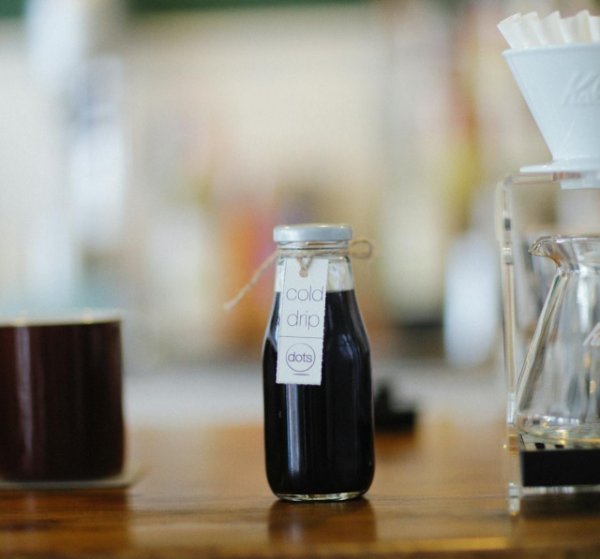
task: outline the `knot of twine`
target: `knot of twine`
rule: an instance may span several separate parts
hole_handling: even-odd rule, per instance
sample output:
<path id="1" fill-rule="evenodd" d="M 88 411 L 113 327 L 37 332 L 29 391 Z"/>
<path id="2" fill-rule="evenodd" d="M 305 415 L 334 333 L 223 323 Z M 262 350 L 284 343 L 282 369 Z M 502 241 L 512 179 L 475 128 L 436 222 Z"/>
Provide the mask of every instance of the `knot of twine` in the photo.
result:
<path id="1" fill-rule="evenodd" d="M 286 257 L 295 256 L 298 262 L 300 267 L 300 275 L 306 277 L 313 258 L 325 252 L 329 255 L 349 256 L 354 258 L 363 259 L 370 259 L 373 253 L 373 244 L 367 239 L 357 239 L 349 242 L 348 248 L 327 250 L 319 249 L 312 250 L 298 249 L 275 249 L 257 268 L 248 282 L 242 286 L 235 296 L 223 305 L 225 311 L 230 311 L 250 292 L 270 266 L 271 266 L 278 256 Z M 302 251 L 302 256 L 296 256 L 299 251 Z"/>

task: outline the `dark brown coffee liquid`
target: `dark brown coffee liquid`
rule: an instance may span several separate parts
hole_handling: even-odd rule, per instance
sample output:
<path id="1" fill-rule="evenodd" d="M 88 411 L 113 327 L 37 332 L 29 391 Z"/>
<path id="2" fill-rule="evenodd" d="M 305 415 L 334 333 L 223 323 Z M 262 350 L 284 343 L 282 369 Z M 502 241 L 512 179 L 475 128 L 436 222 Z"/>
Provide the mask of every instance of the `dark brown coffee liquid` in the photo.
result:
<path id="1" fill-rule="evenodd" d="M 124 459 L 124 444 L 121 384 L 121 349 L 120 326 L 118 322 L 100 322 L 88 324 L 36 325 L 26 327 L 0 326 L 0 476 L 9 479 L 27 481 L 85 480 L 113 476 L 121 471 Z"/>
<path id="2" fill-rule="evenodd" d="M 334 494 L 352 492 L 365 492 L 371 484 L 374 472 L 373 419 L 370 356 L 369 346 L 353 290 L 326 293 L 322 385 L 276 384 L 277 338 L 280 293 L 276 295 L 273 313 L 265 341 L 263 357 L 266 465 L 268 482 L 274 494 Z"/>

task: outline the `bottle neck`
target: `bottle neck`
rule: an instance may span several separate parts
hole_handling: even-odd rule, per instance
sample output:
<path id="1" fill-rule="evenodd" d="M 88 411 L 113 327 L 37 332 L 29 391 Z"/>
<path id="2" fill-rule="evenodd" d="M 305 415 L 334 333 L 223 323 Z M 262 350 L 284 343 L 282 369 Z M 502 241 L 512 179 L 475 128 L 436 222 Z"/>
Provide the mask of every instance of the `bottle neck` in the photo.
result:
<path id="1" fill-rule="evenodd" d="M 275 292 L 281 292 L 284 278 L 284 263 L 286 259 L 291 258 L 302 260 L 302 265 L 309 267 L 312 258 L 328 259 L 327 292 L 345 291 L 354 289 L 354 282 L 349 254 L 349 242 L 343 242 L 329 242 L 325 243 L 307 242 L 279 243 L 276 268 Z"/>

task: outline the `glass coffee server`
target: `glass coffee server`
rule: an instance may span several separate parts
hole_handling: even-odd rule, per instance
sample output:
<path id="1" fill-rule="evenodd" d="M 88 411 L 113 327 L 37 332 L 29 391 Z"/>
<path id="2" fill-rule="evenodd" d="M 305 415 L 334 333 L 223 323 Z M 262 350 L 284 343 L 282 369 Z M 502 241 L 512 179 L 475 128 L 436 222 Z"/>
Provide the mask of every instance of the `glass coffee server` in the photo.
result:
<path id="1" fill-rule="evenodd" d="M 600 372 L 600 168 L 596 170 L 540 173 L 526 171 L 508 177 L 499 187 L 497 205 L 502 270 L 505 365 L 508 388 L 507 413 L 509 451 L 514 455 L 511 489 L 514 507 L 520 507 L 519 499 L 526 494 L 570 492 L 600 485 L 600 377 L 596 378 Z"/>
<path id="2" fill-rule="evenodd" d="M 519 398 L 519 389 L 523 390 L 521 375 L 538 325 L 553 282 L 577 264 L 572 262 L 557 267 L 558 255 L 545 255 L 535 245 L 544 237 L 562 238 L 571 240 L 600 238 L 600 169 L 578 172 L 522 172 L 508 177 L 499 187 L 497 205 L 503 281 L 503 303 L 505 346 L 505 366 L 508 384 L 508 400 L 507 419 L 513 435 L 518 423 L 523 423 L 523 403 Z M 597 304 L 591 294 L 584 294 L 580 288 L 578 303 L 581 314 L 589 312 L 589 306 Z"/>

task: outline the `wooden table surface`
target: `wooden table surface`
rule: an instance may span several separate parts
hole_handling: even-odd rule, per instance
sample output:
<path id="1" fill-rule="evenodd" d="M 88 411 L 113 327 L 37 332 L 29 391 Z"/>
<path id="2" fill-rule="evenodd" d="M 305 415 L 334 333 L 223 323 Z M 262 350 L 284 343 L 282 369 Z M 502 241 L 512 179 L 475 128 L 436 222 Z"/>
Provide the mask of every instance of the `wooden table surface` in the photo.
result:
<path id="1" fill-rule="evenodd" d="M 367 498 L 344 503 L 294 504 L 277 501 L 270 493 L 264 477 L 261 425 L 135 430 L 129 434 L 131 455 L 142 470 L 140 478 L 128 489 L 68 491 L 0 491 L 0 554 L 10 557 L 122 557 L 126 558 L 253 557 L 513 557 L 600 557 L 600 507 L 574 508 L 570 512 L 542 510 L 513 517 L 507 513 L 506 458 L 501 424 L 484 426 L 440 420 L 422 423 L 413 435 L 378 435 L 376 478 Z"/>

